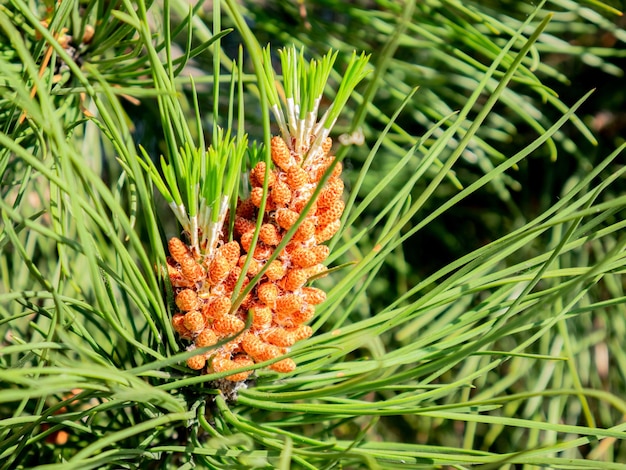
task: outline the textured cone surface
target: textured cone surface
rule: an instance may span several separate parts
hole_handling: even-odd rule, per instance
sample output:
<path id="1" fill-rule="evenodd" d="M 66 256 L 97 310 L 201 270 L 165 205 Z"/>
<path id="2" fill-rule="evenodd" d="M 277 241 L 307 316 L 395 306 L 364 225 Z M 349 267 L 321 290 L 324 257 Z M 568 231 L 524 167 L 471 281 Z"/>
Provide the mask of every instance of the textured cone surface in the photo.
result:
<path id="1" fill-rule="evenodd" d="M 213 348 L 186 361 L 191 369 L 225 374 L 227 380 L 235 382 L 246 380 L 252 372 L 248 371 L 227 374 L 233 370 L 276 359 L 269 367 L 276 372 L 289 373 L 297 368 L 292 358 L 280 358 L 297 342 L 310 337 L 314 331 L 306 324 L 315 316 L 315 307 L 326 300 L 326 293 L 318 288 L 307 286 L 309 279 L 327 271 L 323 263 L 329 255 L 329 248 L 323 244 L 339 230 L 344 204 L 342 199 L 343 183 L 339 178 L 341 163 L 336 165 L 316 200 L 311 200 L 319 181 L 329 169 L 334 157 L 329 155 L 333 141 L 326 139 L 320 151 L 306 161 L 289 147 L 281 137 L 274 137 L 270 143 L 273 168 L 267 169 L 265 162 L 259 162 L 250 172 L 251 191 L 248 199 L 237 201 L 232 241 L 219 245 L 212 256 L 199 257 L 179 238 L 169 240 L 168 273 L 173 287 L 178 311 L 172 318 L 173 327 L 182 339 L 193 342 L 188 348 Z M 231 297 L 238 283 L 244 288 L 261 272 L 261 277 L 240 305 L 233 305 Z M 270 262 L 276 247 L 294 226 L 308 205 L 309 209 L 283 250 Z M 265 198 L 265 212 L 260 214 L 259 207 Z M 268 190 L 266 195 L 263 190 L 264 185 Z M 255 240 L 258 223 L 260 228 Z"/>

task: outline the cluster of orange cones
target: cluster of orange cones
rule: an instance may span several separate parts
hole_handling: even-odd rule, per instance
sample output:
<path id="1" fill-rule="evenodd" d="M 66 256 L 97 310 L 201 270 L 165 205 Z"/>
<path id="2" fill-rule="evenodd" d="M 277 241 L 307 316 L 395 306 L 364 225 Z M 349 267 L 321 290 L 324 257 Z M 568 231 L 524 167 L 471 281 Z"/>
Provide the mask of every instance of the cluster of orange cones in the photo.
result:
<path id="1" fill-rule="evenodd" d="M 175 294 L 178 311 L 173 318 L 173 326 L 181 338 L 192 342 L 190 348 L 216 347 L 190 358 L 186 363 L 191 369 L 200 370 L 206 367 L 209 372 L 223 372 L 248 367 L 260 362 L 270 361 L 286 354 L 294 343 L 312 335 L 312 328 L 306 324 L 314 317 L 315 307 L 326 299 L 326 293 L 318 288 L 307 286 L 308 280 L 326 272 L 324 262 L 329 254 L 329 248 L 323 244 L 338 231 L 344 207 L 342 196 L 341 164 L 337 162 L 331 170 L 334 159 L 330 154 L 332 142 L 329 137 L 316 149 L 305 153 L 292 148 L 280 137 L 274 137 L 270 143 L 273 168 L 267 169 L 265 162 L 259 162 L 250 172 L 251 193 L 249 198 L 238 202 L 231 241 L 228 233 L 222 233 L 221 245 L 208 256 L 202 256 L 178 238 L 169 240 L 168 272 Z M 282 373 L 294 371 L 296 363 L 287 356 L 271 364 L 269 368 Z M 234 303 L 233 293 L 238 284 L 244 289 L 263 270 L 263 274 L 243 300 Z M 269 261 L 286 234 L 297 222 L 304 210 L 305 215 L 280 253 Z M 226 379 L 235 382 L 246 380 L 252 371 L 246 370 L 228 375 Z M 258 218 L 262 219 L 257 241 L 253 244 Z M 321 190 L 313 197 L 320 181 L 329 173 Z M 263 187 L 267 177 L 268 191 L 266 197 Z M 259 212 L 264 200 L 264 212 Z"/>

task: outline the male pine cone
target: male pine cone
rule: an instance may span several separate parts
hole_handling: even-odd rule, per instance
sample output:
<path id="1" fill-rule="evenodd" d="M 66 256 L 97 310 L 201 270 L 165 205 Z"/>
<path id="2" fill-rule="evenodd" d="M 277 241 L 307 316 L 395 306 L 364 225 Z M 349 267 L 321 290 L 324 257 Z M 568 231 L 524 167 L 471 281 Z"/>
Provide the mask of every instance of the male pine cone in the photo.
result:
<path id="1" fill-rule="evenodd" d="M 342 197 L 341 162 L 337 163 L 315 200 L 310 202 L 318 184 L 335 159 L 329 153 L 333 143 L 328 137 L 318 151 L 306 158 L 292 150 L 280 136 L 271 140 L 271 156 L 275 167 L 268 172 L 268 192 L 264 212 L 260 214 L 266 170 L 265 162 L 260 162 L 250 171 L 251 193 L 249 198 L 238 203 L 235 216 L 233 240 L 220 246 L 212 256 L 203 259 L 178 238 L 169 240 L 168 270 L 179 312 L 173 316 L 173 326 L 182 339 L 193 341 L 191 348 L 209 347 L 231 336 L 235 338 L 205 353 L 191 357 L 186 364 L 197 371 L 206 367 L 209 372 L 225 372 L 274 359 L 287 353 L 294 343 L 311 336 L 312 330 L 307 324 L 315 315 L 315 306 L 326 299 L 325 292 L 317 288 L 305 286 L 309 279 L 327 270 L 323 263 L 329 254 L 329 248 L 323 244 L 338 231 L 344 207 Z M 265 267 L 265 273 L 236 310 L 232 311 L 231 297 L 238 280 L 243 276 L 243 288 Z M 309 203 L 309 210 L 290 240 L 274 261 L 268 262 L 278 245 Z M 290 357 L 270 364 L 271 369 L 280 372 L 292 372 L 297 365 Z M 244 371 L 228 375 L 226 379 L 236 382 L 245 380 L 252 371 Z M 254 249 L 251 244 L 258 218 L 262 218 L 258 241 Z M 247 256 L 252 256 L 246 272 L 242 272 Z M 243 332 L 250 313 L 252 317 L 250 328 Z"/>

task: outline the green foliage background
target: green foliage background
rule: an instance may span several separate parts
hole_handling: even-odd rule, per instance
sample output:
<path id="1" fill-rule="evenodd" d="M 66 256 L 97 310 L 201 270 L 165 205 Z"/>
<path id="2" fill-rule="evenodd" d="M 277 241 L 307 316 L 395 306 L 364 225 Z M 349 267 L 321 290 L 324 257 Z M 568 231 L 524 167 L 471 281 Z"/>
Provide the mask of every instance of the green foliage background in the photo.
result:
<path id="1" fill-rule="evenodd" d="M 555 0 L 546 2 L 388 1 L 223 2 L 39 1 L 10 0 L 0 5 L 0 274 L 0 468 L 595 468 L 625 468 L 626 358 L 622 344 L 625 329 L 624 142 L 624 21 L 611 2 Z M 200 376 L 184 367 L 186 353 L 169 326 L 173 307 L 163 272 L 165 240 L 181 231 L 141 164 L 140 144 L 153 159 L 172 150 L 165 144 L 165 123 L 187 123 L 193 140 L 199 142 L 190 74 L 197 90 L 201 124 L 209 142 L 215 124 L 243 128 L 266 149 L 272 131 L 262 86 L 257 80 L 259 48 L 269 42 L 274 49 L 295 43 L 310 58 L 336 48 L 340 54 L 326 94 L 329 101 L 353 50 L 371 53 L 371 73 L 349 102 L 332 137 L 363 131 L 364 145 L 336 145 L 336 155 L 344 159 L 348 207 L 329 262 L 342 268 L 316 283 L 330 293 L 313 323 L 315 337 L 292 348 L 298 369 L 287 377 L 259 369 L 256 380 L 229 397 L 212 386 L 217 374 Z M 242 67 L 243 97 L 229 94 L 235 59 Z M 65 27 L 73 39 L 68 47 L 57 40 Z M 95 36 L 83 42 L 89 24 Z"/>

